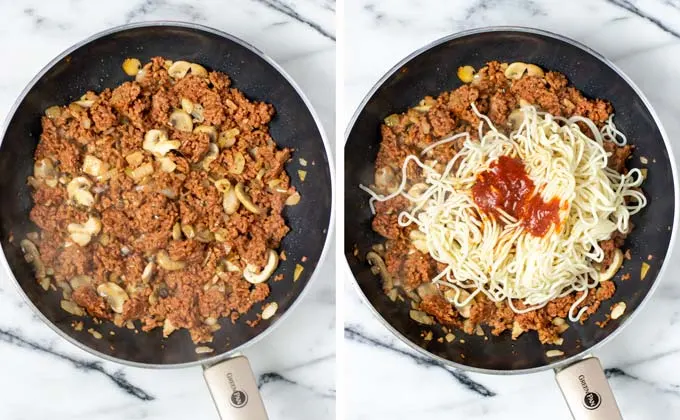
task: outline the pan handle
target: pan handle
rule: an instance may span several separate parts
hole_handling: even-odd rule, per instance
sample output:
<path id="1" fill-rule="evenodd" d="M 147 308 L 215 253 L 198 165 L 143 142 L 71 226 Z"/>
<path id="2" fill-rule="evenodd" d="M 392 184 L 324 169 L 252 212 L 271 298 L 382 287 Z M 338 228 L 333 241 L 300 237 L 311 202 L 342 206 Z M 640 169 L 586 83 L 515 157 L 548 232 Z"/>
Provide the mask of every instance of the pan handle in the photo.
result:
<path id="1" fill-rule="evenodd" d="M 204 366 L 204 376 L 221 419 L 226 420 L 268 420 L 268 416 L 258 388 L 257 382 L 247 358 L 241 354 L 210 366 Z"/>
<path id="2" fill-rule="evenodd" d="M 623 419 L 599 359 L 595 357 L 589 357 L 556 372 L 556 380 L 575 420 L 619 420 Z"/>

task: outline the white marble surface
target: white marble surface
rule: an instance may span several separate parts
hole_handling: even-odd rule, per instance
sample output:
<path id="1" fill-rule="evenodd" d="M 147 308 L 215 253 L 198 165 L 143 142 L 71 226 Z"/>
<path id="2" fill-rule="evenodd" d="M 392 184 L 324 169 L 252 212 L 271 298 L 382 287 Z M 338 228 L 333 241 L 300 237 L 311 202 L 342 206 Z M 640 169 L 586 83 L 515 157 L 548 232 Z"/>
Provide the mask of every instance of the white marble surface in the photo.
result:
<path id="1" fill-rule="evenodd" d="M 653 1 L 599 0 L 549 1 L 523 0 L 512 1 L 490 0 L 450 1 L 362 0 L 346 2 L 345 41 L 345 101 L 339 120 L 343 128 L 366 93 L 385 72 L 410 52 L 442 36 L 465 29 L 493 25 L 533 26 L 564 34 L 589 45 L 614 61 L 640 86 L 655 107 L 678 153 L 680 149 L 680 103 L 677 99 L 680 89 L 680 4 L 677 0 Z M 344 274 L 346 387 L 344 397 L 348 419 L 404 419 L 425 418 L 429 420 L 478 419 L 566 420 L 571 417 L 550 372 L 520 376 L 494 376 L 457 372 L 432 364 L 403 345 L 378 322 L 359 299 L 344 261 L 340 266 Z M 680 419 L 680 324 L 680 254 L 677 250 L 651 302 L 627 329 L 597 353 L 611 373 L 611 383 L 625 419 Z"/>
<path id="2" fill-rule="evenodd" d="M 248 41 L 274 58 L 298 81 L 319 113 L 332 142 L 335 124 L 335 33 L 333 0 L 278 0 L 204 1 L 152 0 L 82 1 L 3 0 L 0 30 L 0 54 L 6 62 L 0 71 L 0 114 L 3 118 L 26 83 L 50 60 L 66 48 L 93 33 L 128 22 L 163 19 L 192 21 L 227 31 Z M 199 368 L 159 371 L 124 367 L 115 363 L 102 362 L 61 339 L 39 320 L 25 304 L 3 271 L 0 279 L 0 420 L 59 419 L 115 420 L 128 419 L 168 420 L 173 419 L 218 419 Z M 256 345 L 245 351 L 260 378 L 261 388 L 271 419 L 332 419 L 335 411 L 335 318 L 334 253 L 332 249 L 309 293 L 282 326 Z"/>

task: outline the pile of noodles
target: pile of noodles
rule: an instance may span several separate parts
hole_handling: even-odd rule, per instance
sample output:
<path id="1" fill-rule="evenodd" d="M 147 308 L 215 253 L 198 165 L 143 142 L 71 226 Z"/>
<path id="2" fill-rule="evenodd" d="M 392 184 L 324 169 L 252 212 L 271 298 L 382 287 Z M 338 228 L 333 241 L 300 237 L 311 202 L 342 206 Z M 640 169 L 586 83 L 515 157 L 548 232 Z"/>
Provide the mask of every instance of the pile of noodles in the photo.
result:
<path id="1" fill-rule="evenodd" d="M 609 239 L 615 231 L 628 232 L 630 216 L 646 206 L 646 198 L 637 188 L 643 183 L 643 175 L 639 169 L 631 169 L 625 175 L 607 167 L 608 155 L 602 144 L 608 140 L 624 146 L 626 138 L 614 125 L 611 118 L 600 131 L 590 119 L 578 116 L 567 119 L 538 111 L 534 106 L 523 106 L 518 112 L 518 128 L 506 135 L 497 129 L 487 117 L 479 113 L 473 103 L 473 109 L 480 119 L 479 141 L 471 140 L 469 133 L 461 133 L 436 142 L 422 151 L 421 156 L 411 155 L 404 161 L 400 184 L 397 190 L 388 195 L 381 195 L 362 185 L 362 189 L 371 194 L 371 209 L 375 201 L 385 201 L 400 195 L 411 201 L 411 208 L 398 216 L 398 224 L 403 227 L 415 224 L 420 233 L 411 236 L 432 258 L 446 266 L 431 282 L 455 289 L 455 305 L 464 306 L 481 292 L 494 302 L 506 301 L 515 312 L 522 313 L 541 308 L 554 299 L 578 291 L 586 292 L 570 307 L 569 318 L 575 322 L 587 308 L 574 313 L 591 289 L 604 279 L 598 267 L 605 255 L 598 242 Z M 481 172 L 486 171 L 501 155 L 520 159 L 542 198 L 547 201 L 556 197 L 560 200 L 560 227 L 553 226 L 544 236 L 535 236 L 525 230 L 522 223 L 500 209 L 497 217 L 492 217 L 480 210 L 473 199 L 472 188 Z M 434 165 L 437 146 L 465 138 L 463 148 L 445 165 Z M 408 164 L 417 164 L 425 177 L 415 185 L 406 178 Z M 524 308 L 517 308 L 513 300 L 524 302 Z M 581 131 L 579 122 L 588 127 L 588 134 Z"/>

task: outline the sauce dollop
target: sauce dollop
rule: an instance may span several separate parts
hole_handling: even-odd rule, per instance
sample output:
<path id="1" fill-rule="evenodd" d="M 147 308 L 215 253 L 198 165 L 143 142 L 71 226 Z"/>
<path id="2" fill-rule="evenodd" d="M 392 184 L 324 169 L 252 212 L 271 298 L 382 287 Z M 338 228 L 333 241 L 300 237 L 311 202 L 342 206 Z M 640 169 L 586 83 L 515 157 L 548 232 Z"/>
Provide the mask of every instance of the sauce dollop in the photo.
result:
<path id="1" fill-rule="evenodd" d="M 500 209 L 518 220 L 526 231 L 535 236 L 540 237 L 545 235 L 553 224 L 558 230 L 560 226 L 560 199 L 555 197 L 545 202 L 538 192 L 533 181 L 529 177 L 521 160 L 505 156 L 501 156 L 486 170 L 477 175 L 477 179 L 472 188 L 473 199 L 481 210 L 493 216 L 498 215 Z"/>

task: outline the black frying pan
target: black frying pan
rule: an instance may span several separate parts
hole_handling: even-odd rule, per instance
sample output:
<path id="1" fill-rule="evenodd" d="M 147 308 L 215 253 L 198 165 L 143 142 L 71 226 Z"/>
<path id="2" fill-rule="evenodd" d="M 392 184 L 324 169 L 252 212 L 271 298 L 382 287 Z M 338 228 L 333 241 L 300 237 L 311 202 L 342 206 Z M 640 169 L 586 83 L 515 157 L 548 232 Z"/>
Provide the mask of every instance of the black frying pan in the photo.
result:
<path id="1" fill-rule="evenodd" d="M 71 48 L 49 63 L 22 93 L 8 117 L 0 151 L 0 241 L 8 267 L 25 295 L 48 325 L 77 346 L 107 359 L 141 367 L 172 367 L 214 363 L 228 357 L 240 348 L 255 341 L 271 330 L 298 300 L 325 254 L 332 211 L 332 178 L 328 147 L 323 130 L 311 106 L 292 79 L 275 63 L 255 48 L 232 36 L 210 28 L 184 23 L 160 22 L 128 25 L 100 33 Z M 211 346 L 216 352 L 209 354 L 197 354 L 188 333 L 180 330 L 164 340 L 159 328 L 145 335 L 107 323 L 96 325 L 87 317 L 83 331 L 75 331 L 70 324 L 77 319 L 60 309 L 60 293 L 44 291 L 38 284 L 18 245 L 28 232 L 38 230 L 27 218 L 32 204 L 26 178 L 32 173 L 34 152 L 41 132 L 40 118 L 48 106 L 73 102 L 88 90 L 99 91 L 117 86 L 131 79 L 120 69 L 123 59 L 134 56 L 144 63 L 155 56 L 200 63 L 209 69 L 227 73 L 237 88 L 250 98 L 274 104 L 276 114 L 270 125 L 271 135 L 279 145 L 295 149 L 294 158 L 287 165 L 293 184 L 303 197 L 298 205 L 286 208 L 284 215 L 291 230 L 281 245 L 289 258 L 281 262 L 275 274 L 284 274 L 284 281 L 270 282 L 271 296 L 267 299 L 279 305 L 275 316 L 251 329 L 244 321 L 254 318 L 261 308 L 257 304 L 235 324 L 224 318 Z M 303 183 L 296 175 L 299 156 L 311 163 L 306 168 L 308 175 Z M 305 265 L 298 281 L 292 282 L 293 272 L 297 263 Z M 104 336 L 97 340 L 86 331 L 95 326 Z M 10 243 L 10 232 L 15 239 Z"/>
<path id="2" fill-rule="evenodd" d="M 345 152 L 345 255 L 361 292 L 379 317 L 393 332 L 409 345 L 442 362 L 459 368 L 486 373 L 527 373 L 549 368 L 562 369 L 583 359 L 585 353 L 593 350 L 619 331 L 648 297 L 655 286 L 674 241 L 678 215 L 678 191 L 677 172 L 668 141 L 656 115 L 643 95 L 627 77 L 611 63 L 597 53 L 582 45 L 566 38 L 538 30 L 521 28 L 488 28 L 456 34 L 437 41 L 405 58 L 377 83 L 361 104 L 348 128 Z M 410 319 L 408 303 L 396 304 L 387 298 L 381 288 L 381 281 L 372 274 L 364 257 L 372 245 L 385 241 L 371 229 L 372 216 L 368 204 L 368 195 L 358 188 L 359 184 L 369 185 L 373 182 L 374 164 L 380 141 L 379 125 L 387 115 L 415 106 L 422 97 L 454 89 L 462 84 L 456 75 L 458 66 L 467 65 L 479 68 L 492 59 L 504 62 L 523 61 L 565 74 L 573 85 L 590 97 L 608 99 L 614 107 L 617 125 L 636 148 L 631 160 L 639 167 L 641 155 L 647 157 L 649 172 L 643 188 L 649 200 L 647 207 L 632 219 L 636 227 L 623 247 L 632 251 L 632 260 L 626 261 L 615 279 L 617 290 L 611 301 L 605 303 L 584 325 L 572 324 L 563 336 L 564 344 L 558 348 L 565 353 L 561 358 L 548 358 L 545 351 L 552 348 L 541 345 L 535 333 L 521 335 L 518 340 L 512 341 L 509 332 L 497 337 L 464 336 L 465 342 L 427 341 L 421 335 L 423 328 Z M 601 328 L 594 322 L 604 320 L 610 305 L 623 300 L 628 305 L 624 315 Z M 643 260 L 651 266 L 644 281 L 638 281 Z M 630 273 L 633 279 L 622 283 L 621 274 Z M 587 392 L 579 387 L 577 394 L 584 398 Z M 599 410 L 610 414 L 604 402 Z M 354 256 L 355 245 L 360 251 Z"/>

